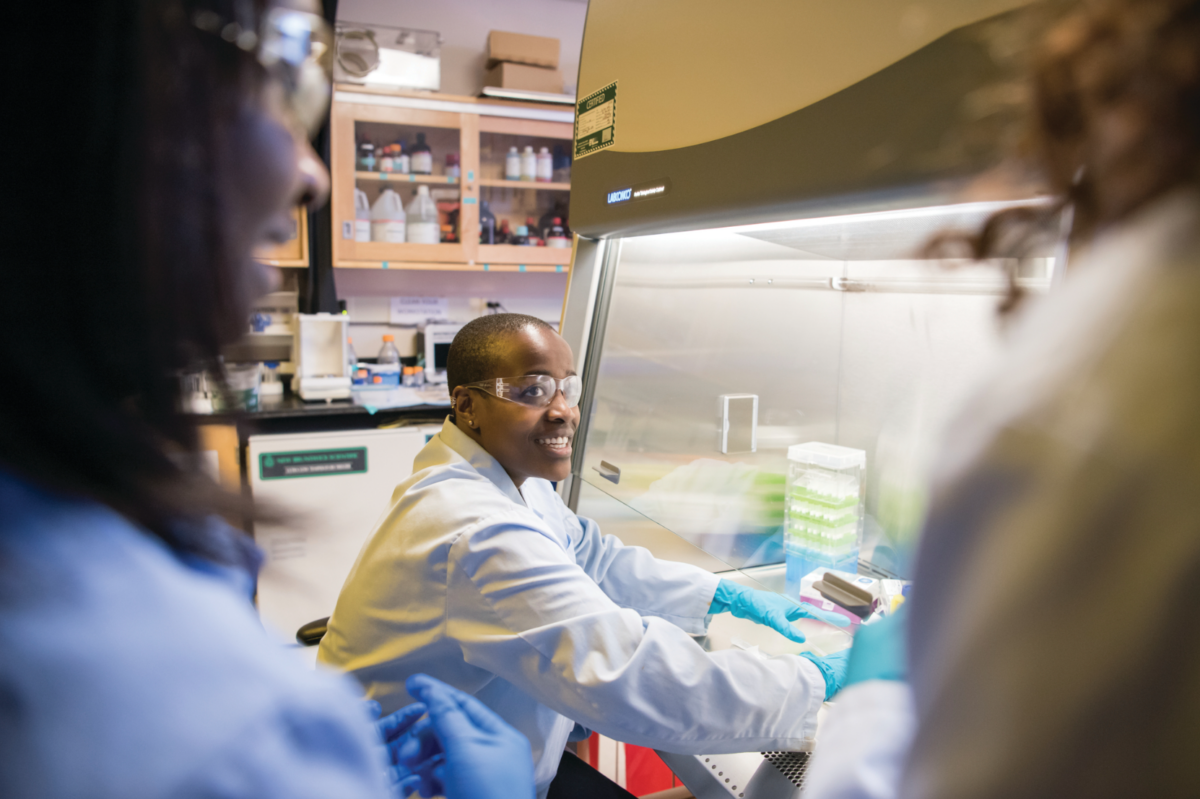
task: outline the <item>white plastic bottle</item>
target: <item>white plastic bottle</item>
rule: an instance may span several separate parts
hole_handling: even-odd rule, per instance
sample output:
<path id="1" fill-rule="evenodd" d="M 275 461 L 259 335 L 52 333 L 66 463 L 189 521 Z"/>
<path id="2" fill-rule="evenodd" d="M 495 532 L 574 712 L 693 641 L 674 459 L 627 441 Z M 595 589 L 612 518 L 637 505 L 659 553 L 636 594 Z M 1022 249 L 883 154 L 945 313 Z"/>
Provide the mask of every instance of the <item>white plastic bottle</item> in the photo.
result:
<path id="1" fill-rule="evenodd" d="M 436 244 L 440 243 L 440 226 L 437 209 L 426 185 L 419 185 L 417 193 L 407 210 L 407 239 L 409 243 L 415 243 Z"/>
<path id="2" fill-rule="evenodd" d="M 520 179 L 523 181 L 535 181 L 537 176 L 537 157 L 534 152 L 532 146 L 526 146 L 521 155 L 521 170 Z"/>
<path id="3" fill-rule="evenodd" d="M 553 177 L 553 159 L 547 147 L 541 147 L 537 155 L 536 168 L 536 180 L 542 182 L 551 182 Z"/>
<path id="4" fill-rule="evenodd" d="M 402 243 L 406 242 L 406 215 L 399 195 L 390 187 L 384 189 L 371 208 L 371 240 L 377 242 Z"/>
<path id="5" fill-rule="evenodd" d="M 358 242 L 369 242 L 371 238 L 371 222 L 372 216 L 370 203 L 365 192 L 355 187 L 355 217 L 354 240 Z"/>
<path id="6" fill-rule="evenodd" d="M 509 180 L 521 180 L 521 158 L 516 147 L 512 146 L 509 150 L 505 162 L 505 178 Z"/>

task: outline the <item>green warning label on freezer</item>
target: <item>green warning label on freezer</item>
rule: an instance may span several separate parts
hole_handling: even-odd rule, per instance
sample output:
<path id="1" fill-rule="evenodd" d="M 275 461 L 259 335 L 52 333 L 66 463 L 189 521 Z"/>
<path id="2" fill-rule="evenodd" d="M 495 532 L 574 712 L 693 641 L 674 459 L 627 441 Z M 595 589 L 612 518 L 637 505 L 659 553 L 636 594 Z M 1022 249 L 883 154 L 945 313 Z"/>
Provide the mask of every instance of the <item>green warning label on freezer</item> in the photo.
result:
<path id="1" fill-rule="evenodd" d="M 265 453 L 260 455 L 260 478 L 264 480 L 326 476 L 361 473 L 367 472 L 367 452 L 365 447 L 354 448 L 290 452 Z"/>
<path id="2" fill-rule="evenodd" d="M 616 103 L 617 82 L 613 82 L 607 86 L 578 101 L 575 125 L 575 159 L 581 158 L 613 145 L 615 141 Z"/>

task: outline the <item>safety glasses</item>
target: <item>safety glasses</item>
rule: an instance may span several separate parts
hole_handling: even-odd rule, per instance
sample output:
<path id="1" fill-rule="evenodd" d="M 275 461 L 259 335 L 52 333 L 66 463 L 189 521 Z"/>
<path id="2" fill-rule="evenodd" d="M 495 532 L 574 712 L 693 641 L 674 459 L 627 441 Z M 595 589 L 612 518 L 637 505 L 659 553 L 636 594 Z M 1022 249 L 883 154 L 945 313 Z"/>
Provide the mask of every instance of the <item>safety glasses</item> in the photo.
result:
<path id="1" fill-rule="evenodd" d="M 557 379 L 547 375 L 526 375 L 524 376 L 496 378 L 462 385 L 465 387 L 478 389 L 504 400 L 532 407 L 545 407 L 550 405 L 556 393 L 561 390 L 568 407 L 577 407 L 582 391 L 582 380 L 575 374 L 562 379 Z"/>
<path id="2" fill-rule="evenodd" d="M 283 8 L 272 8 L 263 17 L 257 29 L 224 19 L 211 10 L 198 10 L 192 16 L 192 24 L 200 30 L 213 34 L 247 52 L 252 53 L 272 78 L 276 79 L 284 90 L 285 110 L 297 125 L 311 138 L 322 126 L 331 96 L 333 37 L 330 27 L 322 17 L 308 12 Z"/>

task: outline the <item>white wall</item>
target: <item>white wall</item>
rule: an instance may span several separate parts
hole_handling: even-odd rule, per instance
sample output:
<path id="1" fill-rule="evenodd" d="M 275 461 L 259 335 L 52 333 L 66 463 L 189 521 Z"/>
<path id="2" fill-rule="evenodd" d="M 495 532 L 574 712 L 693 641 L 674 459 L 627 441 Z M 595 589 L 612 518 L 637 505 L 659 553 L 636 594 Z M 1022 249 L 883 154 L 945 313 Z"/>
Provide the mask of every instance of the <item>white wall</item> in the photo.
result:
<path id="1" fill-rule="evenodd" d="M 580 53 L 587 6 L 585 0 L 338 0 L 338 19 L 350 21 L 381 24 L 437 31 L 442 34 L 441 67 L 441 92 L 474 97 L 482 88 L 487 34 L 492 29 L 558 38 L 561 43 L 560 65 L 567 93 L 575 94 Z"/>

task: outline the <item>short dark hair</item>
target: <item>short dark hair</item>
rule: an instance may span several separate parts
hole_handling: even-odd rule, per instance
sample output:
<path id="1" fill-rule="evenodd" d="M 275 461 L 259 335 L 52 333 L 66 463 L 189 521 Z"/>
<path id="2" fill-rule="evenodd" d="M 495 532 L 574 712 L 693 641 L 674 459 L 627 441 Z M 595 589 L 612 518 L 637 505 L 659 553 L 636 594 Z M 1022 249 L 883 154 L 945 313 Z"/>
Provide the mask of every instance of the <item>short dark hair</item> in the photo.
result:
<path id="1" fill-rule="evenodd" d="M 447 382 L 451 392 L 460 385 L 479 381 L 498 376 L 493 373 L 499 351 L 499 344 L 506 336 L 517 333 L 529 328 L 554 332 L 553 327 L 541 319 L 529 315 L 513 313 L 502 313 L 479 317 L 465 325 L 454 337 L 447 355 Z"/>

